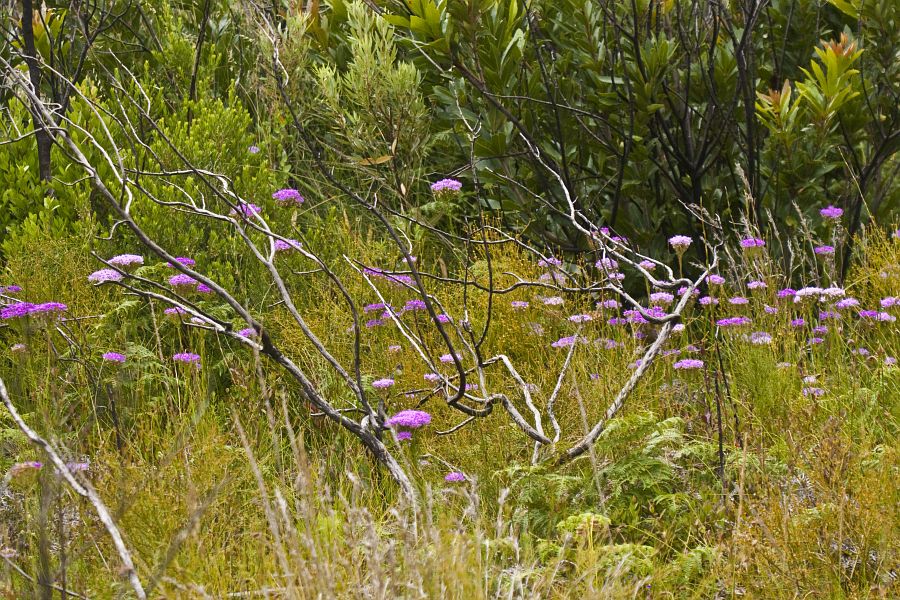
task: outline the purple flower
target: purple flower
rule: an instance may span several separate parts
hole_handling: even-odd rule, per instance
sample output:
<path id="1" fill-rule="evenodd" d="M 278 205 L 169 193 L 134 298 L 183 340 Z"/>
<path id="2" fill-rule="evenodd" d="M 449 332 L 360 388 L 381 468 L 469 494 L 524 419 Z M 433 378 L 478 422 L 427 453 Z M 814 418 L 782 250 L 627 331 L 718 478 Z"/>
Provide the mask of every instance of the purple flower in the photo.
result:
<path id="1" fill-rule="evenodd" d="M 794 297 L 796 294 L 796 290 L 789 288 L 785 288 L 779 291 L 775 294 L 779 298 L 785 298 Z"/>
<path id="2" fill-rule="evenodd" d="M 707 278 L 707 282 L 711 285 L 721 285 L 725 283 L 725 278 L 717 274 L 710 274 Z"/>
<path id="3" fill-rule="evenodd" d="M 388 308 L 388 305 L 384 303 L 375 303 L 373 304 L 369 304 L 364 307 L 364 312 L 367 313 L 385 309 Z"/>
<path id="4" fill-rule="evenodd" d="M 563 298 L 559 297 L 548 297 L 543 299 L 543 304 L 553 306 L 562 305 L 564 302 Z"/>
<path id="5" fill-rule="evenodd" d="M 456 471 L 448 473 L 444 478 L 446 482 L 462 482 L 466 481 L 466 477 L 463 473 Z"/>
<path id="6" fill-rule="evenodd" d="M 272 194 L 272 198 L 276 201 L 276 203 L 283 206 L 292 205 L 298 205 L 304 203 L 305 200 L 298 190 L 291 188 L 285 188 L 277 191 Z"/>
<path id="7" fill-rule="evenodd" d="M 280 252 L 294 250 L 298 250 L 302 248 L 301 242 L 293 239 L 282 240 L 277 238 L 274 242 L 274 247 L 276 252 Z"/>
<path id="8" fill-rule="evenodd" d="M 396 353 L 402 351 L 402 346 L 398 345 L 392 345 L 388 346 L 387 350 L 392 353 Z"/>
<path id="9" fill-rule="evenodd" d="M 815 298 L 820 297 L 823 293 L 825 291 L 821 288 L 813 286 L 809 286 L 800 289 L 795 292 L 794 297 L 794 302 L 797 303 L 801 302 L 807 298 Z"/>
<path id="10" fill-rule="evenodd" d="M 752 290 L 762 289 L 767 288 L 766 282 L 762 281 L 752 281 L 747 284 L 748 288 Z"/>
<path id="11" fill-rule="evenodd" d="M 699 299 L 699 303 L 704 306 L 715 305 L 719 304 L 719 300 L 717 298 L 710 296 L 704 296 Z"/>
<path id="12" fill-rule="evenodd" d="M 878 317 L 878 311 L 874 310 L 862 310 L 857 312 L 861 318 L 868 318 L 873 319 Z"/>
<path id="13" fill-rule="evenodd" d="M 815 345 L 820 344 L 824 342 L 824 339 L 820 337 L 813 337 L 808 340 L 808 341 L 810 345 Z"/>
<path id="14" fill-rule="evenodd" d="M 170 277 L 168 281 L 169 284 L 174 287 L 195 287 L 198 283 L 197 281 L 188 275 L 179 273 Z"/>
<path id="15" fill-rule="evenodd" d="M 445 354 L 444 354 L 439 357 L 440 362 L 445 363 L 449 363 L 453 362 L 453 356 L 449 353 Z"/>
<path id="16" fill-rule="evenodd" d="M 679 296 L 683 296 L 688 292 L 689 288 L 688 286 L 683 286 L 678 289 L 678 292 L 677 292 Z M 691 289 L 691 294 L 695 296 L 699 295 L 700 293 L 699 289 L 695 288 Z"/>
<path id="17" fill-rule="evenodd" d="M 835 247 L 828 245 L 823 245 L 814 248 L 814 253 L 818 255 L 833 255 L 835 251 Z"/>
<path id="18" fill-rule="evenodd" d="M 847 297 L 835 303 L 834 307 L 838 309 L 843 309 L 855 307 L 860 305 L 860 302 L 856 299 L 852 297 Z"/>
<path id="19" fill-rule="evenodd" d="M 380 319 L 370 319 L 365 323 L 365 327 L 370 328 L 372 328 L 384 325 L 384 321 Z"/>
<path id="20" fill-rule="evenodd" d="M 237 207 L 231 210 L 230 215 L 234 216 L 239 214 L 245 217 L 250 217 L 261 213 L 261 208 L 254 204 L 246 202 L 241 202 Z"/>
<path id="21" fill-rule="evenodd" d="M 886 322 L 895 322 L 897 318 L 886 312 L 878 312 L 875 318 L 877 321 Z"/>
<path id="22" fill-rule="evenodd" d="M 815 387 L 805 387 L 801 390 L 804 396 L 808 396 L 819 397 L 825 394 L 825 390 L 821 388 Z"/>
<path id="23" fill-rule="evenodd" d="M 426 305 L 424 301 L 419 299 L 413 299 L 406 302 L 403 308 L 404 311 L 426 310 Z"/>
<path id="24" fill-rule="evenodd" d="M 567 347 L 572 345 L 579 341 L 578 336 L 566 336 L 568 337 L 563 337 L 556 341 L 551 344 L 552 347 L 557 348 Z"/>
<path id="25" fill-rule="evenodd" d="M 57 302 L 48 302 L 35 305 L 30 309 L 30 314 L 38 314 L 47 313 L 64 312 L 68 309 L 67 305 Z"/>
<path id="26" fill-rule="evenodd" d="M 430 186 L 433 193 L 437 194 L 444 193 L 453 193 L 458 192 L 462 189 L 462 184 L 459 180 L 445 178 L 434 183 Z"/>
<path id="27" fill-rule="evenodd" d="M 721 327 L 739 326 L 746 325 L 751 323 L 751 319 L 747 317 L 743 316 L 739 316 L 735 317 L 730 317 L 721 319 L 716 322 L 717 325 Z"/>
<path id="28" fill-rule="evenodd" d="M 563 264 L 561 260 L 553 257 L 548 258 L 539 260 L 537 264 L 538 266 L 544 268 L 559 267 Z"/>
<path id="29" fill-rule="evenodd" d="M 616 309 L 620 307 L 619 301 L 612 299 L 606 299 L 608 300 L 599 301 L 596 306 L 609 309 Z"/>
<path id="30" fill-rule="evenodd" d="M 202 283 L 198 283 L 196 290 L 199 293 L 205 294 L 209 294 L 213 293 L 213 292 L 212 288 Z"/>
<path id="31" fill-rule="evenodd" d="M 628 323 L 628 319 L 620 317 L 611 317 L 607 322 L 610 326 L 624 325 Z"/>
<path id="32" fill-rule="evenodd" d="M 820 311 L 818 317 L 820 321 L 835 319 L 841 319 L 840 314 L 833 311 Z"/>
<path id="33" fill-rule="evenodd" d="M 190 364 L 198 366 L 200 365 L 201 357 L 197 354 L 186 352 L 177 353 L 172 356 L 173 360 L 177 362 L 181 362 L 186 364 Z"/>
<path id="34" fill-rule="evenodd" d="M 426 373 L 423 377 L 425 380 L 431 383 L 435 383 L 440 381 L 441 380 L 441 376 L 437 373 Z"/>
<path id="35" fill-rule="evenodd" d="M 5 319 L 3 320 L 24 317 L 31 313 L 35 305 L 27 302 L 17 302 L 4 307 L 0 311 L 0 318 Z"/>
<path id="36" fill-rule="evenodd" d="M 176 315 L 182 315 L 187 313 L 187 311 L 180 307 L 171 307 L 164 310 L 164 314 L 169 316 Z"/>
<path id="37" fill-rule="evenodd" d="M 776 314 L 779 312 L 778 311 L 777 307 L 770 306 L 768 305 L 764 305 L 764 309 L 765 313 L 770 314 Z"/>
<path id="38" fill-rule="evenodd" d="M 408 431 L 400 431 L 396 433 L 396 439 L 399 441 L 408 441 L 412 439 L 412 432 Z"/>
<path id="39" fill-rule="evenodd" d="M 692 242 L 692 238 L 687 236 L 681 235 L 672 236 L 668 241 L 671 247 L 677 252 L 682 253 L 690 246 Z"/>
<path id="40" fill-rule="evenodd" d="M 765 247 L 765 241 L 759 238 L 751 238 L 753 237 L 740 240 L 739 244 L 743 248 L 747 249 Z"/>
<path id="41" fill-rule="evenodd" d="M 773 338 L 769 333 L 765 332 L 754 332 L 750 334 L 748 338 L 750 342 L 755 345 L 766 345 L 771 343 Z"/>
<path id="42" fill-rule="evenodd" d="M 573 315 L 567 318 L 569 321 L 575 323 L 583 323 L 591 321 L 593 319 L 591 315 L 585 314 L 580 314 L 576 315 Z"/>
<path id="43" fill-rule="evenodd" d="M 372 387 L 376 389 L 386 389 L 394 385 L 395 382 L 394 379 L 388 378 L 381 378 L 383 379 L 378 379 L 372 382 Z"/>
<path id="44" fill-rule="evenodd" d="M 257 333 L 255 329 L 251 328 L 243 328 L 236 333 L 241 336 L 250 339 L 257 337 Z"/>
<path id="45" fill-rule="evenodd" d="M 614 259 L 607 257 L 603 257 L 596 262 L 595 265 L 596 268 L 606 271 L 616 271 L 619 265 Z"/>
<path id="46" fill-rule="evenodd" d="M 653 262 L 649 260 L 642 260 L 637 264 L 642 268 L 647 271 L 653 271 L 657 265 Z"/>
<path id="47" fill-rule="evenodd" d="M 704 364 L 703 360 L 693 359 L 684 359 L 674 363 L 673 368 L 686 370 L 699 369 L 703 368 Z"/>
<path id="48" fill-rule="evenodd" d="M 885 297 L 880 300 L 880 306 L 883 308 L 889 308 L 894 307 L 900 305 L 900 298 L 894 297 Z"/>
<path id="49" fill-rule="evenodd" d="M 114 352 L 107 352 L 102 355 L 103 360 L 108 362 L 123 363 L 126 361 L 126 356 L 120 353 Z"/>
<path id="50" fill-rule="evenodd" d="M 187 267 L 191 267 L 196 265 L 196 261 L 194 259 L 187 257 L 177 257 L 173 260 L 178 263 L 182 265 Z M 172 263 L 167 263 L 167 266 L 172 267 Z"/>
<path id="51" fill-rule="evenodd" d="M 511 307 L 515 309 L 525 309 L 529 307 L 529 303 L 526 301 L 520 301 L 516 300 L 518 301 L 512 301 L 511 303 Z"/>
<path id="52" fill-rule="evenodd" d="M 17 293 L 22 291 L 21 287 L 17 285 L 10 285 L 0 289 L 0 293 L 12 294 Z"/>
<path id="53" fill-rule="evenodd" d="M 840 219 L 844 211 L 840 208 L 834 207 L 833 205 L 829 205 L 829 206 L 820 210 L 820 214 L 823 218 L 830 219 Z"/>
<path id="54" fill-rule="evenodd" d="M 248 147 L 248 152 L 255 155 L 256 154 L 260 153 L 260 149 L 257 145 L 252 145 Z"/>
<path id="55" fill-rule="evenodd" d="M 142 256 L 133 254 L 122 254 L 110 258 L 107 262 L 112 265 L 123 267 L 139 266 L 144 264 L 144 260 Z"/>
<path id="56" fill-rule="evenodd" d="M 803 318 L 797 318 L 790 321 L 790 326 L 796 328 L 805 326 L 806 322 Z"/>
<path id="57" fill-rule="evenodd" d="M 748 299 L 740 296 L 739 296 L 734 297 L 729 299 L 729 303 L 733 305 L 745 305 L 749 303 Z"/>
<path id="58" fill-rule="evenodd" d="M 665 292 L 658 292 L 650 294 L 649 299 L 651 303 L 656 304 L 670 304 L 674 300 L 674 296 L 672 294 Z"/>
<path id="59" fill-rule="evenodd" d="M 897 364 L 897 360 L 896 358 L 891 356 L 887 356 L 884 360 L 884 365 L 887 366 L 893 366 Z"/>
<path id="60" fill-rule="evenodd" d="M 403 410 L 388 418 L 385 424 L 390 427 L 403 427 L 413 429 L 424 426 L 430 423 L 431 419 L 431 415 L 427 412 L 416 410 Z"/>

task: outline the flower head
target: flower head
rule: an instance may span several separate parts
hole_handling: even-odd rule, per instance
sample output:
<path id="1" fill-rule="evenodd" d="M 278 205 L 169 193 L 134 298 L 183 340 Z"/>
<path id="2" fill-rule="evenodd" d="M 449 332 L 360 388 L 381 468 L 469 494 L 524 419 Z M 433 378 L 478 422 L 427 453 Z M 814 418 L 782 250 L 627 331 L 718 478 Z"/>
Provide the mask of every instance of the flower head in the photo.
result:
<path id="1" fill-rule="evenodd" d="M 187 257 L 177 257 L 173 260 L 178 263 L 182 265 L 187 267 L 191 267 L 196 265 L 196 261 L 194 259 Z M 167 263 L 167 266 L 173 267 L 172 263 Z"/>
<path id="2" fill-rule="evenodd" d="M 230 211 L 230 215 L 234 216 L 239 214 L 245 217 L 249 217 L 260 214 L 262 209 L 258 206 L 254 204 L 246 202 L 241 202 L 238 206 Z"/>
<path id="3" fill-rule="evenodd" d="M 721 285 L 725 283 L 725 278 L 717 274 L 710 274 L 707 278 L 708 284 L 713 285 Z"/>
<path id="4" fill-rule="evenodd" d="M 381 378 L 383 379 L 378 379 L 372 382 L 372 387 L 376 389 L 386 389 L 394 385 L 395 380 L 390 378 Z"/>
<path id="5" fill-rule="evenodd" d="M 402 410 L 386 420 L 385 424 L 391 427 L 403 427 L 413 429 L 424 426 L 430 423 L 431 419 L 431 415 L 427 412 L 416 410 Z"/>
<path id="6" fill-rule="evenodd" d="M 754 332 L 749 335 L 748 339 L 752 344 L 757 345 L 767 345 L 771 343 L 773 338 L 769 333 L 760 331 L 758 332 Z"/>
<path id="7" fill-rule="evenodd" d="M 101 269 L 90 274 L 87 278 L 89 282 L 99 284 L 107 282 L 117 282 L 123 280 L 123 275 L 119 272 L 113 269 Z"/>
<path id="8" fill-rule="evenodd" d="M 31 313 L 35 305 L 27 302 L 17 302 L 3 307 L 0 311 L 0 318 L 5 319 L 3 320 L 24 317 Z"/>
<path id="9" fill-rule="evenodd" d="M 114 352 L 107 352 L 102 355 L 103 360 L 108 362 L 123 363 L 126 361 L 126 356 L 120 353 Z"/>
<path id="10" fill-rule="evenodd" d="M 520 301 L 516 300 L 518 301 L 513 301 L 510 303 L 512 308 L 517 309 L 525 309 L 529 307 L 529 303 L 526 301 Z"/>
<path id="11" fill-rule="evenodd" d="M 658 292 L 650 294 L 649 299 L 651 303 L 665 305 L 670 304 L 674 300 L 674 296 L 672 294 L 665 292 Z"/>
<path id="12" fill-rule="evenodd" d="M 466 477 L 463 473 L 456 471 L 449 473 L 445 475 L 444 479 L 448 482 L 462 482 L 466 481 Z"/>
<path id="13" fill-rule="evenodd" d="M 693 359 L 684 359 L 674 363 L 673 368 L 678 369 L 686 370 L 699 369 L 703 368 L 704 364 L 703 360 Z"/>
<path id="14" fill-rule="evenodd" d="M 406 302 L 403 308 L 404 311 L 409 311 L 426 310 L 426 304 L 423 300 L 419 299 L 413 299 Z"/>
<path id="15" fill-rule="evenodd" d="M 835 252 L 835 247 L 828 245 L 821 245 L 823 246 L 818 246 L 814 248 L 814 253 L 818 255 L 833 255 Z"/>
<path id="16" fill-rule="evenodd" d="M 118 255 L 111 258 L 107 261 L 109 264 L 121 267 L 126 267 L 139 266 L 144 264 L 144 260 L 142 256 L 133 254 L 121 254 L 123 255 Z"/>
<path id="17" fill-rule="evenodd" d="M 670 245 L 675 251 L 679 253 L 683 253 L 692 243 L 692 238 L 682 235 L 678 235 L 671 237 L 668 241 Z"/>
<path id="18" fill-rule="evenodd" d="M 285 188 L 277 191 L 272 194 L 272 198 L 276 201 L 276 203 L 283 206 L 296 205 L 302 204 L 305 200 L 298 190 L 291 188 Z"/>
<path id="19" fill-rule="evenodd" d="M 173 360 L 177 362 L 199 366 L 201 361 L 201 357 L 197 354 L 186 352 L 177 353 L 172 356 Z"/>
<path id="20" fill-rule="evenodd" d="M 292 239 L 285 240 L 277 239 L 274 242 L 274 247 L 276 252 L 282 252 L 301 249 L 302 245 L 299 241 Z"/>
<path id="21" fill-rule="evenodd" d="M 746 325 L 751 323 L 751 319 L 747 317 L 743 316 L 739 316 L 735 317 L 731 317 L 721 319 L 716 322 L 717 326 L 724 327 L 739 326 Z"/>
<path id="22" fill-rule="evenodd" d="M 830 219 L 840 219 L 844 211 L 840 208 L 834 207 L 833 205 L 829 205 L 829 206 L 820 210 L 820 214 L 823 218 Z"/>
<path id="23" fill-rule="evenodd" d="M 455 193 L 460 191 L 462 187 L 462 183 L 460 181 L 453 179 L 445 178 L 434 183 L 430 186 L 433 193 L 437 194 L 446 193 Z"/>
<path id="24" fill-rule="evenodd" d="M 742 248 L 749 249 L 756 248 L 760 248 L 765 246 L 765 241 L 759 238 L 751 238 L 743 238 L 739 243 Z"/>
<path id="25" fill-rule="evenodd" d="M 177 288 L 180 287 L 193 287 L 197 286 L 198 282 L 193 278 L 185 274 L 180 273 L 169 277 L 168 283 L 172 286 Z"/>

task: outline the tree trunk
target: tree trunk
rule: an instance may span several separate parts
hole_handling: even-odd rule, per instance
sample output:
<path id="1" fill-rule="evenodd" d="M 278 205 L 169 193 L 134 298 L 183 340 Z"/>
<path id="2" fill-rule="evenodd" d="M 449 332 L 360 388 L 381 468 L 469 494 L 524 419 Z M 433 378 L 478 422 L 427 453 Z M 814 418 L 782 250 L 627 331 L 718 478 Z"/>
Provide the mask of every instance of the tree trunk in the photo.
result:
<path id="1" fill-rule="evenodd" d="M 33 21 L 34 13 L 32 0 L 22 0 L 22 15 L 21 28 L 24 42 L 25 58 L 31 83 L 36 95 L 40 97 L 41 72 L 35 46 Z M 33 125 L 36 132 L 40 180 L 48 182 L 51 180 L 51 156 L 52 140 L 45 127 L 50 124 L 44 124 L 37 110 L 32 110 Z"/>

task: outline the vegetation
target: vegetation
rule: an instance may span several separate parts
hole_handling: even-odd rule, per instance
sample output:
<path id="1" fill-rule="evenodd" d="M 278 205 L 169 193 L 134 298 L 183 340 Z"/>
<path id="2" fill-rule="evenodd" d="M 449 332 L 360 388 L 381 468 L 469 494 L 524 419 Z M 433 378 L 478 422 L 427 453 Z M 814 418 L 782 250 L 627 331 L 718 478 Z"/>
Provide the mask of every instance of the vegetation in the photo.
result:
<path id="1" fill-rule="evenodd" d="M 768 2 L 519 0 L 230 1 L 90 0 L 74 3 L 6 0 L 0 54 L 0 418 L 0 589 L 7 597 L 726 598 L 890 598 L 899 596 L 900 336 L 900 288 L 900 4 L 881 0 Z"/>

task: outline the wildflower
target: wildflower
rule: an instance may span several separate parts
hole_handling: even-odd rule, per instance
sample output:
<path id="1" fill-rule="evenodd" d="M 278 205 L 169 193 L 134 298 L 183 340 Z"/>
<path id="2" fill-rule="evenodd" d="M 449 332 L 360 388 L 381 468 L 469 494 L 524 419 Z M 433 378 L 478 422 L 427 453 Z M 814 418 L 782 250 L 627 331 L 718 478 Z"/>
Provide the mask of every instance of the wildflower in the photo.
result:
<path id="1" fill-rule="evenodd" d="M 611 258 L 605 257 L 600 259 L 595 263 L 595 267 L 602 270 L 607 271 L 616 271 L 618 268 L 618 262 Z"/>
<path id="2" fill-rule="evenodd" d="M 445 363 L 449 363 L 454 362 L 454 356 L 449 353 L 442 355 L 439 358 L 440 362 Z"/>
<path id="3" fill-rule="evenodd" d="M 833 286 L 821 290 L 823 295 L 829 297 L 842 297 L 846 295 L 846 291 L 842 288 Z"/>
<path id="4" fill-rule="evenodd" d="M 747 317 L 743 316 L 734 317 L 724 318 L 717 321 L 716 324 L 721 327 L 738 326 L 746 325 L 751 323 L 751 319 Z"/>
<path id="5" fill-rule="evenodd" d="M 121 254 L 123 255 L 118 255 L 111 258 L 107 261 L 109 264 L 121 267 L 125 267 L 140 266 L 144 264 L 144 260 L 142 256 L 133 254 Z"/>
<path id="6" fill-rule="evenodd" d="M 875 318 L 875 320 L 883 322 L 895 322 L 897 318 L 886 312 L 878 312 Z"/>
<path id="7" fill-rule="evenodd" d="M 567 347 L 572 345 L 579 341 L 578 336 L 566 336 L 568 337 L 563 337 L 556 341 L 551 344 L 552 347 L 557 348 Z"/>
<path id="8" fill-rule="evenodd" d="M 563 264 L 561 260 L 553 257 L 543 258 L 537 262 L 538 266 L 544 268 L 559 267 Z"/>
<path id="9" fill-rule="evenodd" d="M 801 302 L 807 298 L 813 298 L 821 296 L 824 290 L 822 288 L 811 286 L 813 287 L 805 287 L 800 289 L 795 292 L 794 297 L 794 302 L 797 303 Z"/>
<path id="10" fill-rule="evenodd" d="M 779 310 L 775 307 L 767 305 L 764 305 L 764 309 L 765 313 L 770 314 L 777 314 Z"/>
<path id="11" fill-rule="evenodd" d="M 628 323 L 628 319 L 619 317 L 611 317 L 607 322 L 610 326 L 624 325 Z"/>
<path id="12" fill-rule="evenodd" d="M 427 412 L 416 410 L 402 410 L 386 420 L 385 425 L 392 427 L 397 426 L 412 429 L 418 428 L 429 424 L 431 420 L 431 415 Z"/>
<path id="13" fill-rule="evenodd" d="M 695 353 L 700 351 L 700 348 L 694 345 L 687 345 L 683 350 L 684 352 L 689 353 Z"/>
<path id="14" fill-rule="evenodd" d="M 256 145 L 252 145 L 248 147 L 248 152 L 255 155 L 256 154 L 260 152 L 260 148 Z"/>
<path id="15" fill-rule="evenodd" d="M 608 274 L 608 278 L 612 280 L 619 281 L 620 281 L 624 280 L 625 276 L 623 273 L 619 272 L 613 272 Z"/>
<path id="16" fill-rule="evenodd" d="M 178 263 L 184 266 L 188 267 L 192 267 L 196 265 L 196 261 L 194 259 L 187 257 L 177 257 L 173 260 Z M 167 263 L 167 266 L 173 267 L 172 263 Z"/>
<path id="17" fill-rule="evenodd" d="M 852 351 L 853 354 L 856 354 L 863 357 L 867 357 L 871 354 L 869 350 L 863 347 L 860 347 Z"/>
<path id="18" fill-rule="evenodd" d="M 365 323 L 365 327 L 370 328 L 372 328 L 384 325 L 384 321 L 380 319 L 370 319 Z"/>
<path id="19" fill-rule="evenodd" d="M 198 366 L 200 365 L 201 357 L 197 354 L 186 352 L 177 353 L 172 356 L 173 360 L 177 362 L 181 362 L 187 364 L 192 364 Z"/>
<path id="20" fill-rule="evenodd" d="M 563 298 L 556 296 L 558 297 L 552 297 L 544 298 L 543 301 L 544 304 L 550 306 L 555 306 L 562 305 L 564 302 Z"/>
<path id="21" fill-rule="evenodd" d="M 298 241 L 294 239 L 280 240 L 282 239 L 276 239 L 274 242 L 274 248 L 276 252 L 281 252 L 294 250 L 298 250 L 302 248 L 302 244 Z"/>
<path id="22" fill-rule="evenodd" d="M 442 179 L 430 185 L 432 192 L 435 194 L 448 193 L 455 193 L 460 191 L 462 187 L 462 183 L 460 181 L 453 179 Z"/>
<path id="23" fill-rule="evenodd" d="M 401 351 L 402 350 L 402 346 L 398 345 L 391 345 L 389 346 L 388 347 L 388 351 L 392 353 L 396 353 Z"/>
<path id="24" fill-rule="evenodd" d="M 257 337 L 257 333 L 255 329 L 251 328 L 243 328 L 236 333 L 241 336 L 247 338 L 253 338 Z"/>
<path id="25" fill-rule="evenodd" d="M 90 274 L 87 278 L 89 282 L 99 284 L 107 282 L 117 282 L 123 280 L 123 275 L 118 271 L 111 269 L 101 269 Z"/>
<path id="26" fill-rule="evenodd" d="M 437 373 L 426 373 L 423 377 L 425 380 L 431 383 L 435 383 L 440 381 L 442 376 Z"/>
<path id="27" fill-rule="evenodd" d="M 602 341 L 605 349 L 611 350 L 623 345 L 615 340 L 611 339 L 604 339 L 597 342 Z"/>
<path id="28" fill-rule="evenodd" d="M 518 300 L 516 301 L 512 301 L 511 303 L 511 307 L 515 309 L 525 309 L 529 307 L 529 303 L 526 301 L 522 301 Z"/>
<path id="29" fill-rule="evenodd" d="M 776 364 L 776 368 L 783 369 L 792 368 L 793 364 L 789 362 L 780 362 Z"/>
<path id="30" fill-rule="evenodd" d="M 384 309 L 390 307 L 384 303 L 375 303 L 373 304 L 369 304 L 363 307 L 364 312 L 367 313 L 376 311 Z"/>
<path id="31" fill-rule="evenodd" d="M 591 315 L 585 314 L 579 314 L 577 315 L 573 315 L 568 318 L 569 321 L 575 323 L 583 323 L 591 321 L 592 319 Z"/>
<path id="32" fill-rule="evenodd" d="M 674 296 L 672 294 L 665 292 L 658 292 L 650 294 L 649 299 L 651 303 L 656 304 L 661 304 L 665 305 L 669 304 L 674 300 Z"/>
<path id="33" fill-rule="evenodd" d="M 463 473 L 456 471 L 448 473 L 444 478 L 446 482 L 462 482 L 466 481 L 466 477 Z"/>
<path id="34" fill-rule="evenodd" d="M 21 287 L 17 285 L 10 285 L 5 287 L 0 288 L 0 293 L 13 294 L 23 291 Z"/>
<path id="35" fill-rule="evenodd" d="M 725 278 L 717 274 L 710 274 L 707 278 L 707 282 L 711 285 L 721 285 L 725 283 Z"/>
<path id="36" fill-rule="evenodd" d="M 710 296 L 704 296 L 699 299 L 699 303 L 704 306 L 715 305 L 719 304 L 719 300 L 717 298 Z"/>
<path id="37" fill-rule="evenodd" d="M 13 464 L 10 468 L 8 474 L 9 476 L 14 477 L 28 471 L 35 470 L 39 470 L 43 467 L 43 463 L 39 461 L 27 461 Z"/>
<path id="38" fill-rule="evenodd" d="M 277 191 L 272 194 L 272 198 L 276 201 L 276 203 L 283 206 L 296 205 L 302 204 L 305 200 L 298 190 L 291 188 L 285 188 Z"/>
<path id="39" fill-rule="evenodd" d="M 68 310 L 67 305 L 57 302 L 48 302 L 35 305 L 30 309 L 30 314 L 36 314 L 60 312 L 64 312 Z"/>
<path id="40" fill-rule="evenodd" d="M 420 299 L 413 299 L 406 302 L 403 308 L 404 311 L 426 310 L 426 305 L 424 301 Z"/>
<path id="41" fill-rule="evenodd" d="M 618 300 L 612 299 L 597 302 L 598 309 L 600 307 L 610 309 L 616 309 L 621 306 Z"/>
<path id="42" fill-rule="evenodd" d="M 840 208 L 834 207 L 833 205 L 829 205 L 829 206 L 820 210 L 820 214 L 823 218 L 830 219 L 840 219 L 844 211 Z"/>
<path id="43" fill-rule="evenodd" d="M 642 260 L 637 264 L 642 268 L 647 271 L 653 271 L 657 265 L 653 262 L 649 260 Z"/>
<path id="44" fill-rule="evenodd" d="M 883 308 L 889 308 L 894 307 L 900 305 L 900 298 L 894 297 L 885 297 L 880 300 L 880 306 Z"/>
<path id="45" fill-rule="evenodd" d="M 114 352 L 107 352 L 102 355 L 103 360 L 108 362 L 123 363 L 126 361 L 126 356 L 120 353 Z"/>
<path id="46" fill-rule="evenodd" d="M 24 352 L 27 350 L 27 346 L 25 344 L 21 343 L 17 343 L 10 347 L 10 351 L 14 353 L 19 353 Z"/>
<path id="47" fill-rule="evenodd" d="M 893 366 L 897 364 L 897 360 L 896 358 L 891 356 L 887 356 L 884 360 L 884 365 L 887 366 Z"/>
<path id="48" fill-rule="evenodd" d="M 740 246 L 745 249 L 760 248 L 765 246 L 765 241 L 759 238 L 746 238 L 739 241 Z"/>
<path id="49" fill-rule="evenodd" d="M 674 325 L 672 329 L 673 333 L 677 333 L 681 332 L 685 330 L 685 325 L 682 323 L 678 323 Z"/>
<path id="50" fill-rule="evenodd" d="M 700 294 L 699 289 L 695 288 L 692 289 L 687 286 L 683 286 L 678 289 L 678 292 L 677 292 L 679 296 L 683 296 L 688 293 L 689 288 L 691 290 L 691 294 L 695 296 Z"/>
<path id="51" fill-rule="evenodd" d="M 187 312 L 186 310 L 180 307 L 171 307 L 164 310 L 164 314 L 169 316 L 186 314 Z"/>
<path id="52" fill-rule="evenodd" d="M 412 439 L 412 432 L 408 431 L 400 431 L 396 433 L 396 439 L 399 441 L 408 441 Z"/>
<path id="53" fill-rule="evenodd" d="M 796 293 L 796 290 L 789 288 L 785 288 L 780 290 L 776 293 L 776 297 L 781 299 L 786 298 L 795 297 Z"/>
<path id="54" fill-rule="evenodd" d="M 841 318 L 839 313 L 832 311 L 820 311 L 818 317 L 820 321 L 837 319 Z"/>
<path id="55" fill-rule="evenodd" d="M 437 317 L 437 321 L 441 323 L 449 323 L 451 319 L 448 315 L 444 314 L 438 314 Z"/>
<path id="56" fill-rule="evenodd" d="M 858 311 L 858 315 L 862 318 L 868 318 L 873 319 L 877 317 L 879 311 L 873 310 L 862 310 Z"/>
<path id="57" fill-rule="evenodd" d="M 769 333 L 760 331 L 751 333 L 748 338 L 751 343 L 755 345 L 766 345 L 771 343 L 773 338 Z"/>
<path id="58" fill-rule="evenodd" d="M 805 326 L 806 322 L 803 318 L 797 318 L 790 321 L 790 326 L 796 328 Z"/>
<path id="59" fill-rule="evenodd" d="M 703 368 L 704 364 L 703 360 L 693 359 L 684 359 L 674 363 L 673 368 L 677 369 L 688 370 L 699 369 Z"/>
<path id="60" fill-rule="evenodd" d="M 745 305 L 749 302 L 747 298 L 739 296 L 737 296 L 729 299 L 729 303 L 733 305 Z"/>
<path id="61" fill-rule="evenodd" d="M 825 390 L 821 388 L 815 387 L 804 387 L 802 390 L 802 394 L 805 396 L 819 397 L 825 394 Z"/>
<path id="62" fill-rule="evenodd" d="M 386 389 L 394 385 L 395 382 L 394 379 L 388 378 L 381 378 L 383 379 L 378 379 L 372 382 L 372 387 L 376 389 Z"/>
<path id="63" fill-rule="evenodd" d="M 232 216 L 235 216 L 239 214 L 245 217 L 250 217 L 261 213 L 261 208 L 254 204 L 242 201 L 228 213 Z"/>
<path id="64" fill-rule="evenodd" d="M 636 369 L 642 365 L 643 363 L 643 359 L 639 359 L 635 361 L 626 366 L 630 369 L 632 370 Z"/>
<path id="65" fill-rule="evenodd" d="M 672 236 L 668 241 L 670 245 L 679 255 L 684 253 L 691 244 L 692 242 L 692 238 L 687 236 L 681 235 Z"/>
<path id="66" fill-rule="evenodd" d="M 858 300 L 852 297 L 847 297 L 835 303 L 834 307 L 838 309 L 842 309 L 854 307 L 861 305 Z"/>
<path id="67" fill-rule="evenodd" d="M 170 277 L 168 283 L 172 286 L 177 288 L 180 287 L 195 287 L 198 283 L 197 281 L 188 275 L 179 273 Z"/>
<path id="68" fill-rule="evenodd" d="M 820 344 L 824 342 L 824 339 L 820 337 L 813 337 L 808 340 L 808 341 L 810 345 L 816 345 Z"/>
<path id="69" fill-rule="evenodd" d="M 814 248 L 814 253 L 818 255 L 833 255 L 835 251 L 835 247 L 828 245 L 821 245 L 823 246 L 818 246 Z"/>
<path id="70" fill-rule="evenodd" d="M 15 302 L 0 309 L 0 318 L 5 320 L 9 319 L 18 318 L 26 316 L 32 312 L 35 305 L 27 302 Z"/>

